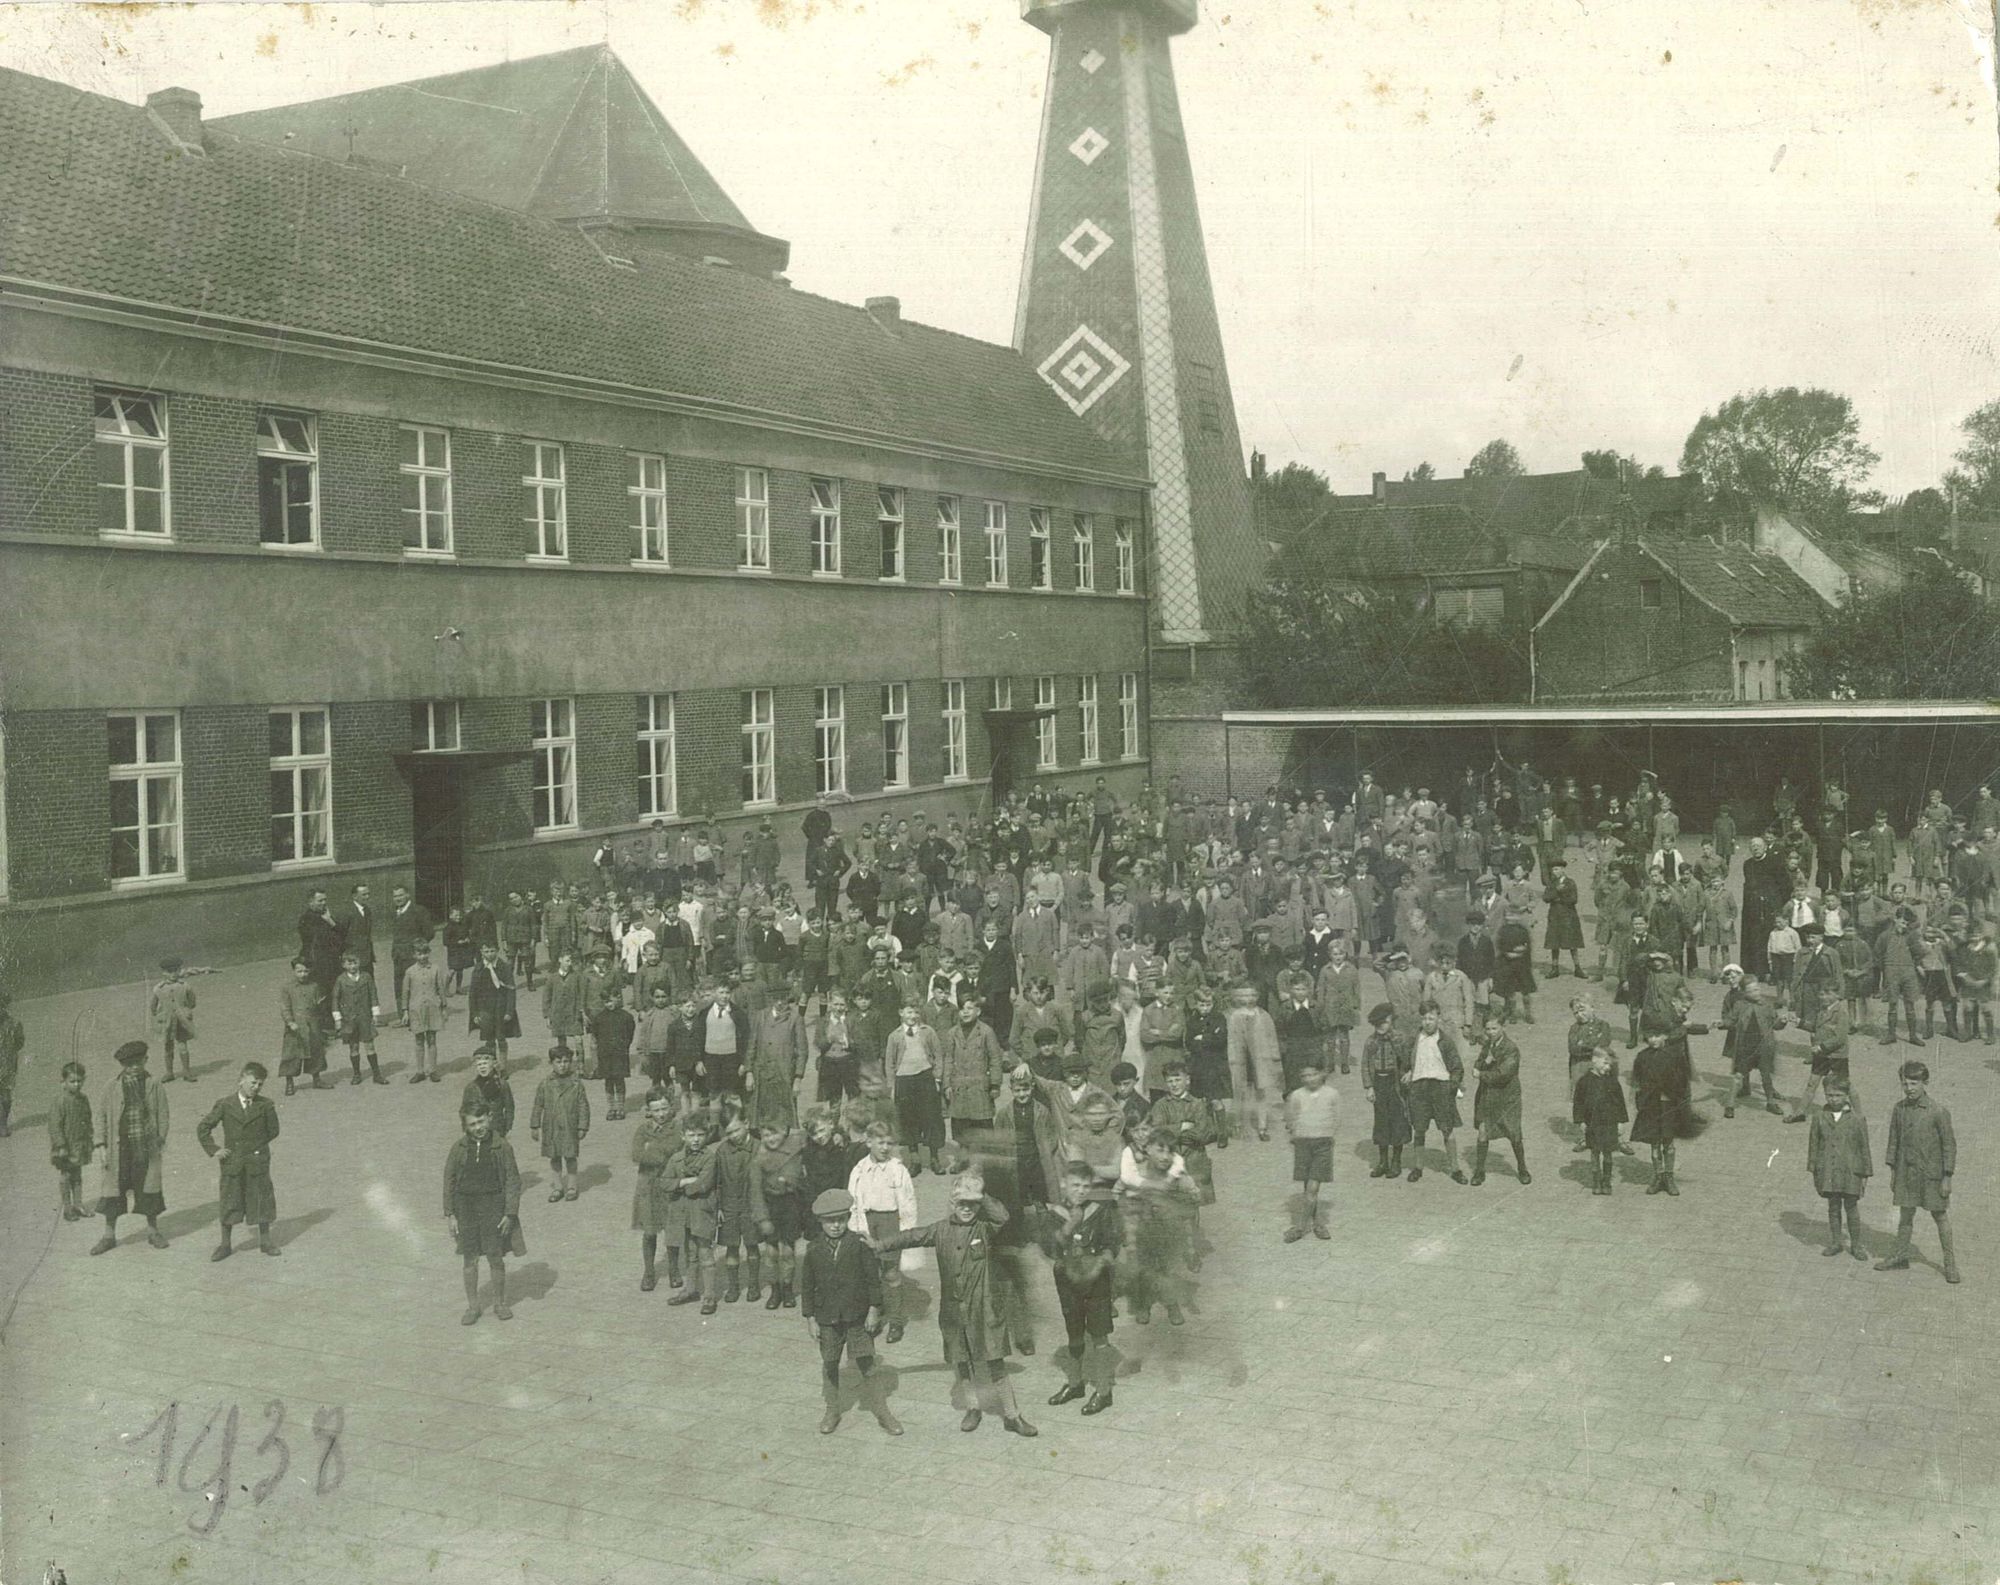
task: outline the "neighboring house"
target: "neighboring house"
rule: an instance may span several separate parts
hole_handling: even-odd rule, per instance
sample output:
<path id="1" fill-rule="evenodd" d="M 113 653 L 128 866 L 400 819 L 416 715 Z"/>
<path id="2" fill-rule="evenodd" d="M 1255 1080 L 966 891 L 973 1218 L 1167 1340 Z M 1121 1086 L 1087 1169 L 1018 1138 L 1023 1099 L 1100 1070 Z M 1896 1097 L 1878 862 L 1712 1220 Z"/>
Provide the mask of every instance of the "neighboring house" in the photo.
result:
<path id="1" fill-rule="evenodd" d="M 1741 546 L 1701 540 L 1633 540 L 1602 543 L 1537 623 L 1533 637 L 1533 698 L 1536 703 L 1595 703 L 1614 696 L 1632 702 L 1767 700 L 1786 697 L 1780 660 L 1821 624 L 1833 605 L 1779 557 Z"/>
<path id="2" fill-rule="evenodd" d="M 1481 528 L 1504 534 L 1558 535 L 1598 541 L 1623 526 L 1655 538 L 1690 532 L 1703 513 L 1694 480 L 1683 476 L 1618 480 L 1579 469 L 1560 473 L 1397 480 L 1376 472 L 1370 494 L 1336 496 L 1331 504 L 1338 509 L 1378 506 L 1392 508 L 1447 506 L 1462 509 Z"/>
<path id="3" fill-rule="evenodd" d="M 1857 534 L 1828 535 L 1803 527 L 1779 506 L 1761 505 L 1756 508 L 1751 538 L 1752 548 L 1778 557 L 1830 604 L 1851 595 L 1881 593 L 1901 585 L 1903 558 L 1895 548 L 1866 542 Z"/>

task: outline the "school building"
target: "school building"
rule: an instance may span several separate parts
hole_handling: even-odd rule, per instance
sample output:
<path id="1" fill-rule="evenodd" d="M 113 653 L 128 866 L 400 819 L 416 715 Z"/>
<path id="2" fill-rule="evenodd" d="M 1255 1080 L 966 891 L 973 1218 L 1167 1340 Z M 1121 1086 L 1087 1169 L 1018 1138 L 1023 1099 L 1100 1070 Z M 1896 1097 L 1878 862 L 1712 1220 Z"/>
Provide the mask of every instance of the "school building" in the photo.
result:
<path id="1" fill-rule="evenodd" d="M 903 320 L 893 298 L 851 307 L 788 286 L 786 243 L 752 227 L 608 50 L 590 49 L 209 123 L 185 88 L 130 105 L 15 72 L 0 81 L 0 579 L 11 616 L 0 635 L 0 980 L 21 993 L 139 977 L 167 950 L 211 963 L 287 951 L 308 888 L 410 882 L 434 906 L 472 890 L 581 875 L 603 835 L 712 817 L 737 833 L 770 812 L 795 853 L 800 812 L 822 797 L 847 801 L 837 818 L 970 811 L 996 786 L 1106 774 L 1124 798 L 1148 776 L 1149 470 L 1091 426 L 1028 355 Z"/>

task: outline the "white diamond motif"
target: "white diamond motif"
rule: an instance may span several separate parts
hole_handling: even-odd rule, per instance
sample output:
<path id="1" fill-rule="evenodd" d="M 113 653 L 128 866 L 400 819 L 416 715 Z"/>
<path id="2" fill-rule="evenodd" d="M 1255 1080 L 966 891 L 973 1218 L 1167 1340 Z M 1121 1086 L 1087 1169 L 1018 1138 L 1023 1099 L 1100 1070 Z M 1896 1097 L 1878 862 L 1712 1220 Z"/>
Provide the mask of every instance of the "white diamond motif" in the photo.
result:
<path id="1" fill-rule="evenodd" d="M 1078 64 L 1086 74 L 1093 75 L 1105 64 L 1105 58 L 1103 54 L 1093 47 L 1079 59 Z"/>
<path id="2" fill-rule="evenodd" d="M 1081 270 L 1086 271 L 1112 246 L 1112 238 L 1091 220 L 1085 219 L 1077 225 L 1058 247 L 1059 251 Z"/>
<path id="3" fill-rule="evenodd" d="M 1038 373 L 1078 416 L 1084 413 L 1105 395 L 1130 370 L 1130 362 L 1087 326 L 1080 325 L 1038 365 Z"/>
<path id="4" fill-rule="evenodd" d="M 1109 146 L 1109 139 L 1093 127 L 1087 127 L 1069 146 L 1069 152 L 1086 166 L 1092 165 Z"/>

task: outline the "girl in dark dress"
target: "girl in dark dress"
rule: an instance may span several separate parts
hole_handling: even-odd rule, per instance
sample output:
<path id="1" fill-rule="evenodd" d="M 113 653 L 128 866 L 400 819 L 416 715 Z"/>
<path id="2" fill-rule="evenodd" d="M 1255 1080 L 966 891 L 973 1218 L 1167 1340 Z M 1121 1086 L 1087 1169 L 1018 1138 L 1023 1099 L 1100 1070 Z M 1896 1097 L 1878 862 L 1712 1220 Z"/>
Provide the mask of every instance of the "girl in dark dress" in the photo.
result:
<path id="1" fill-rule="evenodd" d="M 1395 1179 L 1400 1175 L 1403 1149 L 1412 1136 L 1404 1085 L 1403 1053 L 1390 1031 L 1395 1009 L 1387 1002 L 1372 1007 L 1368 1017 L 1371 1030 L 1362 1055 L 1361 1072 L 1364 1089 L 1373 1104 L 1373 1139 L 1379 1158 L 1369 1177 Z"/>
<path id="2" fill-rule="evenodd" d="M 1516 1015 L 1515 998 L 1519 998 L 1518 1016 L 1523 1022 L 1534 1023 L 1531 998 L 1537 988 L 1532 971 L 1532 938 L 1528 927 L 1516 911 L 1510 909 L 1508 916 L 1495 935 L 1496 966 L 1490 994 L 1502 1000 L 1504 1021 L 1511 1021 Z"/>
<path id="3" fill-rule="evenodd" d="M 1691 1104 L 1692 1071 L 1687 1039 L 1689 1032 L 1706 1032 L 1699 1025 L 1692 1029 L 1685 1023 L 1686 1001 L 1677 999 L 1672 1019 L 1659 1021 L 1648 1018 L 1642 1023 L 1643 1045 L 1632 1067 L 1633 1117 L 1629 1138 L 1650 1146 L 1655 1177 L 1646 1192 L 1679 1196 L 1674 1174 L 1676 1142 L 1698 1136 L 1703 1123 Z"/>

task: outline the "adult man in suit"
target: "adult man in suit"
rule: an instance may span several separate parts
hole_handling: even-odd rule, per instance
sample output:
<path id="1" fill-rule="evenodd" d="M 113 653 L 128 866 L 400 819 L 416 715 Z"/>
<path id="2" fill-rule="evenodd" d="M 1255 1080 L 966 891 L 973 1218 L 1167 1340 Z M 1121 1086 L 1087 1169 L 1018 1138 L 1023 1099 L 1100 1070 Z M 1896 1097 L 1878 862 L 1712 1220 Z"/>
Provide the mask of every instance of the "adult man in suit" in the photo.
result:
<path id="1" fill-rule="evenodd" d="M 309 894 L 307 905 L 298 920 L 299 955 L 307 965 L 309 979 L 322 992 L 322 1006 L 330 1008 L 332 984 L 339 974 L 345 942 L 342 923 L 334 916 L 324 888 L 314 888 Z"/>
<path id="2" fill-rule="evenodd" d="M 398 885 L 392 889 L 390 915 L 391 949 L 398 1024 L 407 1024 L 404 985 L 406 971 L 415 963 L 417 944 L 430 942 L 436 925 L 427 909 L 412 899 L 406 886 Z"/>
<path id="3" fill-rule="evenodd" d="M 361 969 L 372 979 L 377 978 L 377 972 L 374 933 L 375 917 L 373 913 L 370 889 L 366 883 L 356 883 L 351 888 L 350 899 L 334 916 L 341 929 L 343 953 L 354 953 L 359 959 Z"/>

